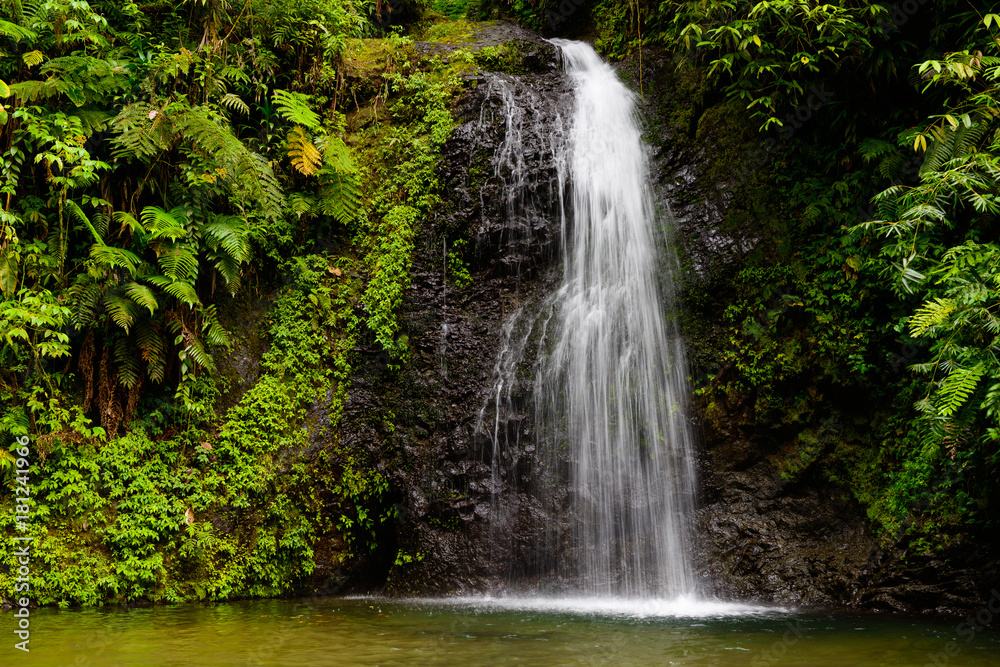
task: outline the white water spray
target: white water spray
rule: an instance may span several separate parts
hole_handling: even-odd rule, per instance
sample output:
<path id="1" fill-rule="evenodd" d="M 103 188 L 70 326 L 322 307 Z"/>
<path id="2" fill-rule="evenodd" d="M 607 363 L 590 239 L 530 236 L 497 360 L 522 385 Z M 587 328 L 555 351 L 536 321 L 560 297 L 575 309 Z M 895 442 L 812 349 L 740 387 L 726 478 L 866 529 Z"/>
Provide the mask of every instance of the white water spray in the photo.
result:
<path id="1" fill-rule="evenodd" d="M 568 191 L 561 219 L 564 258 L 561 285 L 540 308 L 525 305 L 506 322 L 490 400 L 497 416 L 492 424 L 494 489 L 500 490 L 503 448 L 517 443 L 501 442 L 500 417 L 510 408 L 510 392 L 533 347 L 536 353 L 533 388 L 535 434 L 543 466 L 535 473 L 536 494 L 546 504 L 549 516 L 573 515 L 571 523 L 555 519 L 537 552 L 556 556 L 556 566 L 539 562 L 535 571 L 555 574 L 582 595 L 623 599 L 677 598 L 697 594 L 689 560 L 689 525 L 693 509 L 692 438 L 684 417 L 689 395 L 682 343 L 672 319 L 673 296 L 668 263 L 659 251 L 667 242 L 659 231 L 635 97 L 588 44 L 553 39 L 562 52 L 576 101 L 567 140 L 552 143 L 560 148 L 556 160 Z"/>
<path id="2" fill-rule="evenodd" d="M 658 281 L 660 237 L 658 233 L 647 157 L 633 95 L 587 43 L 552 40 L 561 49 L 574 90 L 576 107 L 569 139 L 570 219 L 564 219 L 563 239 L 568 239 L 562 284 L 553 299 L 554 318 L 548 347 L 540 358 L 535 392 L 536 421 L 553 453 L 565 445 L 569 452 L 576 523 L 574 537 L 578 575 L 583 589 L 590 594 L 663 597 L 690 594 L 695 589 L 689 561 L 688 526 L 693 507 L 692 441 L 684 416 L 689 394 L 681 339 L 661 304 L 672 304 L 669 281 Z"/>

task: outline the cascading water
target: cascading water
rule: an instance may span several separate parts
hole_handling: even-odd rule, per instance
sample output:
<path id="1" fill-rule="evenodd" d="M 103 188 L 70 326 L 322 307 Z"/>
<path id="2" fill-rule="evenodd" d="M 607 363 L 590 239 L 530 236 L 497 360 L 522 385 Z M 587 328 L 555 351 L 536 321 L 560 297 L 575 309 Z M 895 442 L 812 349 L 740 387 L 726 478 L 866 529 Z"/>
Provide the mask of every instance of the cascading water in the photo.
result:
<path id="1" fill-rule="evenodd" d="M 664 245 L 649 184 L 650 172 L 633 95 L 588 44 L 553 39 L 561 50 L 576 101 L 567 141 L 559 142 L 566 154 L 568 198 L 561 225 L 564 248 L 562 283 L 541 307 L 523 307 L 507 322 L 494 384 L 493 467 L 499 466 L 501 398 L 517 380 L 517 369 L 531 363 L 527 349 L 535 348 L 533 396 L 536 440 L 542 465 L 535 473 L 536 494 L 546 500 L 550 515 L 566 510 L 572 515 L 571 528 L 555 520 L 538 553 L 560 552 L 555 570 L 580 592 L 594 596 L 671 597 L 695 592 L 688 556 L 688 524 L 692 512 L 694 476 L 691 438 L 684 416 L 688 394 L 683 348 L 675 325 L 667 318 L 673 299 L 668 266 L 657 250 Z"/>

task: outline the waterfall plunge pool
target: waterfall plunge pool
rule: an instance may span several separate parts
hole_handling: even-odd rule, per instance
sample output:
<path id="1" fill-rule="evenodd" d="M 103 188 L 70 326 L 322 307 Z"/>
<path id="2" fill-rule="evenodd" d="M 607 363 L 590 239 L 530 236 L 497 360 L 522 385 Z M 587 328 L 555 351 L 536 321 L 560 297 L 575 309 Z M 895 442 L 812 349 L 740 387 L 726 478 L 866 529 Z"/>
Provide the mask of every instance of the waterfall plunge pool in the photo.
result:
<path id="1" fill-rule="evenodd" d="M 447 665 L 451 667 L 478 665 L 791 665 L 848 666 L 912 665 L 993 666 L 1000 664 L 1000 632 L 991 626 L 975 631 L 960 621 L 745 605 L 703 601 L 605 600 L 590 598 L 528 598 L 481 597 L 432 599 L 338 598 L 254 601 L 219 604 L 73 610 L 43 609 L 32 612 L 31 654 L 23 654 L 7 646 L 4 663 L 43 667 L 224 666 L 336 667 L 410 665 Z M 14 619 L 6 612 L 2 620 L 11 628 Z"/>

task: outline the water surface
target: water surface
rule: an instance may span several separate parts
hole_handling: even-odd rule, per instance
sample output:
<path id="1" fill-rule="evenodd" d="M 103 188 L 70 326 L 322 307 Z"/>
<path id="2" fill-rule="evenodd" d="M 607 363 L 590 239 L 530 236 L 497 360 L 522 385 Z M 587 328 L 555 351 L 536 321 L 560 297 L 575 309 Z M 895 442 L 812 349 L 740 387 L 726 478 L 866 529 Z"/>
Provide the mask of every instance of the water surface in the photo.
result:
<path id="1" fill-rule="evenodd" d="M 443 600 L 327 599 L 314 600 L 280 600 L 129 609 L 41 610 L 32 613 L 31 654 L 4 647 L 1 665 L 74 666 L 156 666 L 261 665 L 282 667 L 429 665 L 713 665 L 796 665 L 841 666 L 912 665 L 939 664 L 971 667 L 1000 665 L 1000 633 L 987 627 L 966 644 L 954 622 L 872 615 L 796 611 L 791 609 L 680 602 L 475 598 Z M 958 655 L 946 656 L 947 643 L 955 641 Z M 7 629 L 14 625 L 10 614 L 1 615 Z"/>

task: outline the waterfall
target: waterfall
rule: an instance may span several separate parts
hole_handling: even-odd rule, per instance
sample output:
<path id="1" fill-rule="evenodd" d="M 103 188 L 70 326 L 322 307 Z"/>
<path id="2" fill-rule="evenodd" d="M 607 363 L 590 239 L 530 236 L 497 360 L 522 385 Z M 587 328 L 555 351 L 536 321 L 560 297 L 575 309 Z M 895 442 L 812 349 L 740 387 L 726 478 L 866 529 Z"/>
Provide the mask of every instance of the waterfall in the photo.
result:
<path id="1" fill-rule="evenodd" d="M 689 395 L 682 342 L 672 318 L 673 294 L 665 235 L 661 232 L 650 186 L 650 171 L 634 95 L 587 43 L 552 40 L 561 50 L 574 95 L 575 108 L 565 141 L 561 142 L 568 177 L 561 226 L 563 249 L 561 283 L 541 306 L 523 306 L 505 324 L 494 384 L 493 467 L 503 466 L 500 437 L 501 397 L 516 380 L 517 369 L 533 363 L 534 427 L 540 465 L 535 474 L 535 494 L 542 498 L 550 514 L 569 512 L 569 521 L 554 521 L 538 552 L 559 552 L 556 572 L 579 592 L 594 596 L 669 597 L 693 593 L 688 527 L 693 508 L 692 436 L 684 419 Z M 526 352 L 533 344 L 535 360 Z"/>

